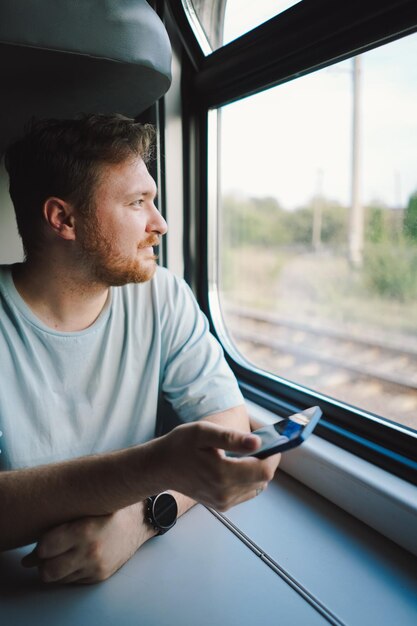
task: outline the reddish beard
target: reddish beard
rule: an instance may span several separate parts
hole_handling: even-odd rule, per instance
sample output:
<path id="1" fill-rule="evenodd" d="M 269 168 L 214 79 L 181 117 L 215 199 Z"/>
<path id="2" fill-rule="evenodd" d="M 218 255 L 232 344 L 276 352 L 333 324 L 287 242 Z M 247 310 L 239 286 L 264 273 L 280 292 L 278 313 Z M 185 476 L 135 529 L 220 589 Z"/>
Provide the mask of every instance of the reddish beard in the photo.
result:
<path id="1" fill-rule="evenodd" d="M 84 223 L 81 241 L 81 255 L 83 262 L 87 264 L 93 281 L 103 283 L 109 286 L 121 286 L 125 284 L 146 282 L 152 278 L 156 270 L 157 255 L 153 254 L 144 258 L 139 254 L 137 258 L 127 257 L 115 250 L 112 239 L 104 235 L 97 220 L 94 217 Z M 156 234 L 152 234 L 145 240 L 138 245 L 138 250 L 159 245 L 159 238 Z"/>

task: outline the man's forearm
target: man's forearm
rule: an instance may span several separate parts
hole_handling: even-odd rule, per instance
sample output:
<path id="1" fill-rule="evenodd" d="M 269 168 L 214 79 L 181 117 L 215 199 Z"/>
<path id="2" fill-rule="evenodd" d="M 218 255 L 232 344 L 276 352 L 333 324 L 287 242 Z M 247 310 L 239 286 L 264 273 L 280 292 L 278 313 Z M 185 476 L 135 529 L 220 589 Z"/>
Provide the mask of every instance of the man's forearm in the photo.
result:
<path id="1" fill-rule="evenodd" d="M 40 535 L 52 527 L 83 517 L 108 514 L 145 499 L 149 495 L 155 494 L 169 487 L 162 482 L 154 451 L 156 439 L 140 446 L 111 453 L 78 458 L 73 460 L 20 470 L 0 472 L 0 551 L 9 549 L 37 541 Z M 180 516 L 194 505 L 194 500 L 180 494 L 176 494 Z"/>
<path id="2" fill-rule="evenodd" d="M 108 515 L 143 500 L 149 495 L 169 490 L 185 494 L 187 499 L 179 498 L 179 514 L 191 507 L 194 500 L 223 511 L 252 497 L 272 479 L 277 463 L 273 457 L 262 461 L 252 458 L 237 460 L 226 457 L 221 451 L 227 450 L 245 455 L 259 446 L 259 439 L 249 434 L 249 422 L 246 410 L 240 407 L 205 418 L 201 422 L 180 426 L 164 436 L 142 445 L 111 453 L 82 458 L 46 466 L 0 473 L 0 551 L 33 542 L 51 528 L 82 518 Z"/>
<path id="3" fill-rule="evenodd" d="M 140 446 L 112 453 L 80 458 L 60 463 L 31 468 L 0 473 L 0 550 L 8 549 L 36 541 L 40 535 L 50 528 L 65 522 L 87 516 L 108 514 L 139 501 L 165 488 L 155 465 L 156 461 L 153 449 L 155 441 Z"/>
<path id="4" fill-rule="evenodd" d="M 246 432 L 250 431 L 250 419 L 245 405 L 241 405 L 230 409 L 204 417 L 203 420 L 219 425 L 236 429 Z"/>
<path id="5" fill-rule="evenodd" d="M 145 499 L 149 495 L 155 494 L 168 488 L 169 484 L 164 483 L 160 470 L 160 460 L 155 453 L 156 439 L 140 446 L 110 453 L 79 458 L 69 461 L 31 468 L 0 473 L 0 551 L 9 549 L 37 541 L 42 534 L 51 528 L 60 524 L 84 517 L 108 514 Z M 208 421 L 233 426 L 236 418 L 233 410 L 205 418 Z M 175 493 L 180 516 L 196 502 L 183 494 Z"/>

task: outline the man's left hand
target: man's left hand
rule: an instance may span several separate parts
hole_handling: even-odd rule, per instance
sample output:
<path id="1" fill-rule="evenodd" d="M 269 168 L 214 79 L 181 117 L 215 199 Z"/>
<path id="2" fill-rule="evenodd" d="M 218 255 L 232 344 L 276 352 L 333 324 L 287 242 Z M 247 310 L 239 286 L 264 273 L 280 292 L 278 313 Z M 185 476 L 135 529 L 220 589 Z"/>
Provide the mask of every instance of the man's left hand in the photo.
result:
<path id="1" fill-rule="evenodd" d="M 156 533 L 144 521 L 144 504 L 140 502 L 109 515 L 83 518 L 55 527 L 44 534 L 33 552 L 23 558 L 22 565 L 26 567 L 38 566 L 40 577 L 44 582 L 79 583 L 87 584 L 105 580 L 118 570 L 136 551 L 141 545 Z"/>

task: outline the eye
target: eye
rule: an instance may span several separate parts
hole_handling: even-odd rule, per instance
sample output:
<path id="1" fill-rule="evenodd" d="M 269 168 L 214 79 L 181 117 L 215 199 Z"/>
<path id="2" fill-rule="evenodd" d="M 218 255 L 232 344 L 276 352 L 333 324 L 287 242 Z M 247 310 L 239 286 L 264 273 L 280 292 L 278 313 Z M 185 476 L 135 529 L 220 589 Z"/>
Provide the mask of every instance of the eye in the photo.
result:
<path id="1" fill-rule="evenodd" d="M 141 197 L 141 199 L 137 199 L 132 202 L 131 201 L 131 206 L 138 207 L 144 206 L 143 205 L 144 201 Z"/>

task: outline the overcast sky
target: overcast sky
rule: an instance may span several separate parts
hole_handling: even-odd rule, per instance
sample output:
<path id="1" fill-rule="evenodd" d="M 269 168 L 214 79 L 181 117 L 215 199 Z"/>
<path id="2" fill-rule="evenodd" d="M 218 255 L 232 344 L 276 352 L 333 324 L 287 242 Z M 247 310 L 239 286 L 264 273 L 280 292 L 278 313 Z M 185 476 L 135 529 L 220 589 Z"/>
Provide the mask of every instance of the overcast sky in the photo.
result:
<path id="1" fill-rule="evenodd" d="M 252 196 L 273 195 L 286 208 L 292 209 L 309 201 L 314 194 L 321 190 L 324 195 L 347 205 L 350 199 L 352 126 L 352 73 L 353 61 L 349 60 L 225 107 L 222 111 L 222 152 L 221 175 L 223 192 L 235 191 Z M 417 187 L 417 33 L 408 37 L 373 50 L 361 56 L 361 170 L 363 203 L 379 200 L 392 207 L 403 206 Z M 234 20 L 237 33 L 247 30 L 243 17 L 248 20 L 248 13 L 243 10 L 246 0 L 229 0 L 226 25 Z M 265 0 L 255 3 L 251 0 L 247 6 L 262 6 L 267 20 L 276 10 L 277 0 Z M 233 15 L 233 6 L 238 10 Z"/>

